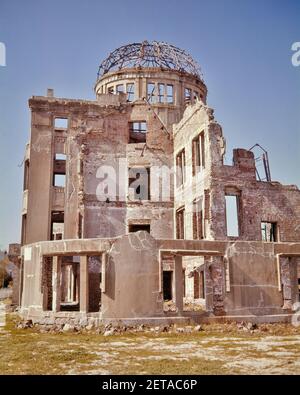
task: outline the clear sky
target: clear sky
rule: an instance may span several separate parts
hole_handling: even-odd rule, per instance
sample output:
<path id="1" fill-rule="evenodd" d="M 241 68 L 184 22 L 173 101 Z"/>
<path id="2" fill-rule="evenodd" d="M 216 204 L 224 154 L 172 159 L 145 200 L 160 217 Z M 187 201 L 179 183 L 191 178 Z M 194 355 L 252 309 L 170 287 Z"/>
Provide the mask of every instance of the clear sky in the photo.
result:
<path id="1" fill-rule="evenodd" d="M 19 167 L 23 159 L 25 145 L 29 138 L 30 115 L 28 108 L 28 98 L 33 95 L 45 95 L 47 87 L 54 88 L 56 96 L 73 98 L 94 99 L 93 87 L 99 63 L 111 51 L 124 44 L 146 40 L 166 41 L 186 50 L 200 63 L 208 89 L 208 104 L 215 109 L 216 118 L 222 126 L 227 142 L 227 162 L 231 160 L 233 147 L 249 148 L 257 142 L 268 149 L 272 178 L 288 184 L 300 184 L 300 67 L 294 67 L 291 62 L 291 44 L 300 40 L 300 0 L 250 0 L 150 0 L 84 0 L 0 0 L 0 41 L 6 45 L 7 66 L 0 69 L 0 249 L 20 240 L 20 213 L 21 209 L 23 169 Z"/>

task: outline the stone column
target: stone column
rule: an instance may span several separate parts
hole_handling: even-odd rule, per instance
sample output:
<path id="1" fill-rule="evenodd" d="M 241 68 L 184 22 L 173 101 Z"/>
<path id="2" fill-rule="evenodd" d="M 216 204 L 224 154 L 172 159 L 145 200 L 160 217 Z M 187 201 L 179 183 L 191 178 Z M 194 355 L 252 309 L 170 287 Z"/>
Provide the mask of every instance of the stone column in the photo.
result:
<path id="1" fill-rule="evenodd" d="M 174 277 L 175 293 L 174 298 L 176 307 L 179 313 L 183 313 L 183 283 L 182 262 L 182 256 L 176 255 L 175 258 Z"/>
<path id="2" fill-rule="evenodd" d="M 70 302 L 74 302 L 74 276 L 73 263 L 69 268 L 70 281 L 69 288 L 69 298 Z"/>
<path id="3" fill-rule="evenodd" d="M 55 256 L 53 257 L 52 270 L 52 291 L 53 295 L 52 300 L 52 309 L 55 313 L 56 312 L 60 311 L 61 295 L 61 257 Z"/>
<path id="4" fill-rule="evenodd" d="M 224 268 L 223 257 L 212 257 L 212 263 L 210 266 L 211 277 L 213 294 L 213 311 L 215 315 L 224 315 L 224 302 L 225 280 L 225 272 Z"/>
<path id="5" fill-rule="evenodd" d="M 292 308 L 292 295 L 291 266 L 291 262 L 289 257 L 280 257 L 280 263 L 281 279 L 283 298 L 283 309 L 288 310 Z"/>
<path id="6" fill-rule="evenodd" d="M 88 264 L 88 257 L 86 256 L 80 256 L 80 312 L 84 312 L 86 313 L 88 312 L 89 304 L 89 291 Z"/>

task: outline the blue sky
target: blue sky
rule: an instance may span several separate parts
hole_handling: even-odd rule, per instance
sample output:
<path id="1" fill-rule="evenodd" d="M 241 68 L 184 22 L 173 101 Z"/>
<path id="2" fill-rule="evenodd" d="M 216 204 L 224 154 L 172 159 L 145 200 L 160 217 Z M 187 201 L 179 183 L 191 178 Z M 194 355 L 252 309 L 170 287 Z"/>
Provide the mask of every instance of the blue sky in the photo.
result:
<path id="1" fill-rule="evenodd" d="M 56 96 L 89 99 L 94 99 L 93 87 L 99 63 L 112 50 L 126 43 L 148 40 L 166 41 L 186 50 L 200 63 L 208 89 L 208 104 L 215 109 L 216 118 L 222 126 L 227 142 L 227 161 L 231 160 L 233 147 L 249 148 L 257 142 L 268 149 L 272 178 L 287 184 L 300 184 L 300 67 L 293 67 L 291 61 L 291 44 L 300 40 L 300 0 L 295 1 L 199 0 L 172 1 L 114 0 L 110 1 L 94 0 L 47 0 L 0 0 L 0 41 L 6 44 L 7 66 L 0 69 L 0 248 L 6 247 L 9 242 L 18 242 L 20 238 L 20 219 L 23 171 L 21 167 L 25 145 L 29 138 L 30 115 L 28 108 L 28 98 L 33 95 L 45 95 L 47 87 L 54 88 Z"/>

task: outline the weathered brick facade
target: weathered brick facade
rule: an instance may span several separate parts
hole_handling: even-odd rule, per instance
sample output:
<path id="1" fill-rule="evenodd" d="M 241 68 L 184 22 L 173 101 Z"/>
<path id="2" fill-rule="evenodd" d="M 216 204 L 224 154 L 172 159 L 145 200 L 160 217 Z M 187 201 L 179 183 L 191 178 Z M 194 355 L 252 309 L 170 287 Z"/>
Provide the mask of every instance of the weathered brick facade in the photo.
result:
<path id="1" fill-rule="evenodd" d="M 43 257 L 51 256 L 55 261 L 44 281 L 44 295 L 23 293 L 22 307 L 27 311 L 36 298 L 43 298 L 43 311 L 76 310 L 82 312 L 101 312 L 104 302 L 109 312 L 113 311 L 113 299 L 117 313 L 122 315 L 122 304 L 118 298 L 126 289 L 119 276 L 121 272 L 128 284 L 134 285 L 119 265 L 121 261 L 138 277 L 140 272 L 145 283 L 136 285 L 156 294 L 156 299 L 140 290 L 151 306 L 148 311 L 160 315 L 163 290 L 163 269 L 174 273 L 171 287 L 178 314 L 187 307 L 183 303 L 195 303 L 208 313 L 216 316 L 232 314 L 276 314 L 291 308 L 298 297 L 299 259 L 297 255 L 290 256 L 290 246 L 284 257 L 275 252 L 277 243 L 300 243 L 300 192 L 295 185 L 285 186 L 272 180 L 262 181 L 257 178 L 254 152 L 240 148 L 233 151 L 233 162 L 231 166 L 223 164 L 226 146 L 221 127 L 214 118 L 214 111 L 206 105 L 207 89 L 200 74 L 176 67 L 127 65 L 122 65 L 116 70 L 103 69 L 95 85 L 96 101 L 56 98 L 50 90 L 47 96 L 33 96 L 29 101 L 32 117 L 30 142 L 26 148 L 23 204 L 22 237 L 25 273 L 38 277 L 42 259 L 34 246 L 46 245 Z M 236 203 L 237 228 L 235 236 L 229 233 L 230 219 L 226 201 L 230 196 Z M 130 233 L 145 229 L 152 236 L 135 239 Z M 133 301 L 130 288 L 124 300 L 124 314 L 129 312 L 128 300 Z M 132 306 L 133 312 L 148 310 L 137 301 L 138 306 Z M 205 247 L 209 242 L 215 242 L 216 249 L 206 252 Z M 106 247 L 87 249 L 96 242 Z M 138 180 L 140 187 L 133 189 L 132 184 Z M 124 246 L 124 251 L 115 251 L 116 246 Z M 145 259 L 157 266 L 155 271 Z M 147 270 L 152 281 L 147 284 Z M 178 249 L 181 241 L 176 239 L 183 239 L 182 250 Z M 56 121 L 66 120 L 64 127 Z M 64 180 L 62 184 L 57 183 L 61 176 Z M 153 256 L 149 249 L 149 245 L 153 246 Z M 136 262 L 125 261 L 134 257 Z M 111 292 L 111 301 L 106 295 Z M 190 243 L 195 242 L 193 251 Z M 106 269 L 110 277 L 105 277 Z"/>

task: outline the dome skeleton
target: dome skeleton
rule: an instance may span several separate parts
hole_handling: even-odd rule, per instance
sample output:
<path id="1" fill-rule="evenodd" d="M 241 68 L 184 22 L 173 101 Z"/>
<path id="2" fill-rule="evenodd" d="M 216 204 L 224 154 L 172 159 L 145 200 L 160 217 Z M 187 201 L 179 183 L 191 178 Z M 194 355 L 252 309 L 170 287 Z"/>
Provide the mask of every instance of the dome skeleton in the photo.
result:
<path id="1" fill-rule="evenodd" d="M 150 43 L 147 41 L 140 43 L 135 43 L 122 46 L 110 53 L 110 55 L 100 64 L 98 72 L 97 79 L 101 78 L 102 76 L 111 71 L 118 71 L 126 68 L 143 67 L 156 67 L 169 70 L 175 70 L 191 74 L 203 80 L 201 69 L 197 62 L 187 53 L 185 51 L 167 43 L 154 41 Z"/>

